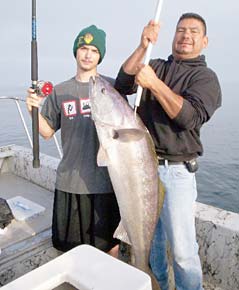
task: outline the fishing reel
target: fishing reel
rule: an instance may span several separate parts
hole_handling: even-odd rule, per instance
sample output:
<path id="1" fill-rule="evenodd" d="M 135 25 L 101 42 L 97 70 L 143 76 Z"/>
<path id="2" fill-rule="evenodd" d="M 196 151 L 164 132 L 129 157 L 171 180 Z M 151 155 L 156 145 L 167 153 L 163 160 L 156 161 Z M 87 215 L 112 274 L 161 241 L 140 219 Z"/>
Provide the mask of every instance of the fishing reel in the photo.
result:
<path id="1" fill-rule="evenodd" d="M 53 84 L 51 82 L 47 81 L 39 80 L 41 81 L 37 81 L 36 90 L 36 94 L 41 97 L 46 97 L 50 94 L 52 93 L 53 88 Z"/>

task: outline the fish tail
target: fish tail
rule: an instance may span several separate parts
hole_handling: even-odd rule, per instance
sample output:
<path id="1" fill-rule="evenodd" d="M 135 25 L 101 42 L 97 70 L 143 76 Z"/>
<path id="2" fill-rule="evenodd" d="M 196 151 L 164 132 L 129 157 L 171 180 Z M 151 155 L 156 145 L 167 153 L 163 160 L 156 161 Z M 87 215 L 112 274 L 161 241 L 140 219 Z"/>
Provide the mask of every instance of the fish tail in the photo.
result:
<path id="1" fill-rule="evenodd" d="M 152 286 L 152 290 L 161 290 L 160 286 L 157 280 L 152 272 L 150 274 Z"/>

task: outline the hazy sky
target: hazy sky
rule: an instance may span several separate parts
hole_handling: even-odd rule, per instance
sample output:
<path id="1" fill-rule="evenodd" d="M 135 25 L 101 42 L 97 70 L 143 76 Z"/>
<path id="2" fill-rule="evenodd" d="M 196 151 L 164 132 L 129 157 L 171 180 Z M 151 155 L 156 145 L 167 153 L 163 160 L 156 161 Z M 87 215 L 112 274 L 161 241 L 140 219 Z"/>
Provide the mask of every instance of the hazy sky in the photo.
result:
<path id="1" fill-rule="evenodd" d="M 157 0 L 122 0 L 118 1 L 110 0 L 90 0 L 86 1 L 72 0 L 37 0 L 37 31 L 39 74 L 39 79 L 51 80 L 54 84 L 69 78 L 75 74 L 76 66 L 72 51 L 73 41 L 80 30 L 88 25 L 95 24 L 107 32 L 107 51 L 106 56 L 99 68 L 99 72 L 115 77 L 121 64 L 138 44 L 143 27 L 150 19 L 154 17 Z M 238 34 L 239 20 L 239 0 L 202 0 L 198 1 L 188 0 L 175 1 L 171 0 L 164 0 L 162 9 L 161 18 L 162 27 L 157 44 L 153 47 L 152 57 L 167 57 L 171 52 L 171 45 L 177 20 L 180 15 L 185 12 L 197 12 L 204 17 L 208 25 L 209 47 L 204 51 L 209 66 L 216 71 L 221 81 L 235 81 L 239 79 L 237 69 L 232 69 L 239 64 L 238 58 L 239 46 Z M 31 0 L 1 0 L 0 15 L 0 33 L 1 37 L 0 54 L 0 95 L 5 94 L 12 86 L 19 86 L 28 87 L 31 82 L 30 67 L 31 21 Z"/>

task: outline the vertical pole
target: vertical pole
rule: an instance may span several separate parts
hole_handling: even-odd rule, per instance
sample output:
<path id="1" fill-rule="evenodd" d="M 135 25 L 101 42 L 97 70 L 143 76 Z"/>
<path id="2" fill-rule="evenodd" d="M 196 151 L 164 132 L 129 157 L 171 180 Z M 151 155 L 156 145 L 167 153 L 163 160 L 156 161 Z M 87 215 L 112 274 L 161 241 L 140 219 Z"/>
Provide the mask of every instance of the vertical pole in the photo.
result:
<path id="1" fill-rule="evenodd" d="M 31 72 L 32 88 L 35 89 L 37 88 L 38 72 L 38 64 L 37 49 L 36 28 L 36 0 L 32 0 L 32 31 L 31 52 Z M 37 168 L 40 167 L 39 150 L 39 125 L 38 108 L 34 107 L 32 107 L 32 128 L 33 150 L 33 168 Z"/>
<path id="2" fill-rule="evenodd" d="M 143 89 L 141 86 L 138 86 L 135 100 L 134 109 L 136 113 L 136 111 L 138 106 L 139 106 Z M 154 21 L 157 22 L 159 21 L 159 19 L 162 7 L 163 1 L 164 0 L 158 0 L 158 1 L 155 14 Z M 151 42 L 150 42 L 147 48 L 145 57 L 144 62 L 144 63 L 146 66 L 149 62 L 152 49 L 153 46 Z"/>

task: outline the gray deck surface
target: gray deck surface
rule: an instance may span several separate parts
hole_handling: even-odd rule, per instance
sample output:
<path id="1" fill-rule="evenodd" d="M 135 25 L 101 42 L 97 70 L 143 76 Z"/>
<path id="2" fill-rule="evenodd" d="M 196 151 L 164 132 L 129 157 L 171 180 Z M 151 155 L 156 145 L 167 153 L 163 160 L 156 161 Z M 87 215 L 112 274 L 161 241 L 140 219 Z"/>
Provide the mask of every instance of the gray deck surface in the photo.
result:
<path id="1" fill-rule="evenodd" d="M 19 195 L 36 203 L 46 208 L 45 209 L 44 213 L 29 219 L 25 221 L 13 221 L 8 227 L 7 234 L 1 236 L 0 243 L 0 248 L 2 249 L 23 240 L 31 235 L 41 232 L 51 227 L 53 197 L 53 193 L 43 188 L 15 175 L 11 173 L 4 173 L 0 175 L 0 197 L 7 199 L 14 197 Z"/>

